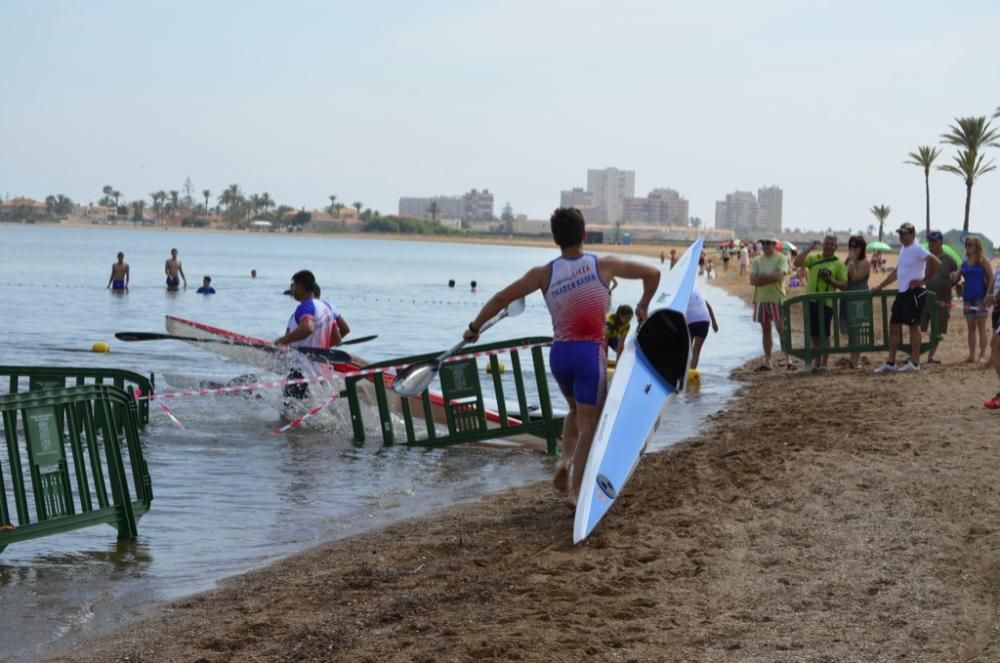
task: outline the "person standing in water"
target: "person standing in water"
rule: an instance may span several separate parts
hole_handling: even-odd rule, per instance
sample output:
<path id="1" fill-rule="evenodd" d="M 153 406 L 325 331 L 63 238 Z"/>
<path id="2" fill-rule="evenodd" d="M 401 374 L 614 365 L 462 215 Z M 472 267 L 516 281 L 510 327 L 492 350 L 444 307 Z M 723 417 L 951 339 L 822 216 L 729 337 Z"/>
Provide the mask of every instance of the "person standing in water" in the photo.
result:
<path id="1" fill-rule="evenodd" d="M 483 325 L 515 301 L 536 291 L 541 291 L 552 318 L 554 340 L 550 353 L 550 369 L 569 405 L 569 412 L 564 421 L 561 459 L 557 462 L 553 483 L 558 490 L 569 493 L 567 504 L 575 506 L 597 422 L 605 395 L 606 363 L 604 348 L 604 326 L 609 294 L 609 283 L 613 278 L 642 279 L 643 293 L 635 309 L 636 316 L 643 321 L 660 281 L 660 271 L 655 267 L 610 256 L 598 257 L 583 251 L 586 235 L 584 215 L 576 208 L 557 208 L 549 220 L 553 239 L 560 248 L 560 255 L 547 264 L 535 267 L 491 297 L 462 335 L 468 341 L 475 342 Z"/>
<path id="2" fill-rule="evenodd" d="M 685 316 L 692 344 L 691 360 L 689 368 L 697 371 L 702 346 L 707 338 L 710 325 L 713 332 L 718 333 L 719 329 L 713 310 L 698 289 L 693 289 Z"/>
<path id="3" fill-rule="evenodd" d="M 170 254 L 172 256 L 165 261 L 166 286 L 169 291 L 174 291 L 178 290 L 182 279 L 183 279 L 184 288 L 186 288 L 186 277 L 183 270 L 181 261 L 178 257 L 178 249 L 172 248 Z"/>
<path id="4" fill-rule="evenodd" d="M 116 262 L 112 264 L 109 280 L 107 287 L 116 292 L 127 292 L 130 278 L 130 267 L 124 260 L 124 252 L 118 252 Z"/>
<path id="5" fill-rule="evenodd" d="M 331 309 L 315 298 L 317 286 L 314 274 L 307 270 L 302 270 L 292 275 L 291 293 L 298 304 L 289 321 L 285 334 L 275 340 L 274 345 L 287 345 L 293 347 L 305 347 L 327 349 L 332 345 L 331 333 L 336 324 Z M 293 364 L 288 379 L 302 379 L 306 371 L 312 373 L 311 361 L 300 353 L 294 353 L 291 359 Z M 285 386 L 284 394 L 286 398 L 303 399 L 308 396 L 308 385 L 303 383 Z"/>

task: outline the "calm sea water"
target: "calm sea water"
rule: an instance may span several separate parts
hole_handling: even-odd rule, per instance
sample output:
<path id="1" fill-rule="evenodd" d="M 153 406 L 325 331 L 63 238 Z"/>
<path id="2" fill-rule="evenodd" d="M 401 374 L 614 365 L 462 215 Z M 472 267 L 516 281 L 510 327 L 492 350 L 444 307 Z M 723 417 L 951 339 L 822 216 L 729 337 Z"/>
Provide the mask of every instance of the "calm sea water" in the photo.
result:
<path id="1" fill-rule="evenodd" d="M 552 461 L 535 452 L 462 448 L 435 451 L 353 444 L 345 417 L 328 417 L 280 438 L 271 433 L 280 422 L 276 398 L 252 399 L 218 396 L 171 401 L 171 407 L 189 430 L 181 431 L 154 407 L 151 424 L 142 436 L 156 494 L 151 512 L 139 522 L 139 540 L 119 543 L 112 528 L 100 527 L 10 546 L 0 556 L 0 659 L 27 660 L 42 649 L 66 645 L 99 628 L 118 624 L 155 603 L 212 587 L 219 579 L 265 564 L 297 550 L 502 489 L 549 478 Z M 164 315 L 175 315 L 270 339 L 282 333 L 294 303 L 282 294 L 293 271 L 313 269 L 327 297 L 343 311 L 356 336 L 378 334 L 378 340 L 352 348 L 371 361 L 449 348 L 489 295 L 532 266 L 551 259 L 555 251 L 528 248 L 273 235 L 229 235 L 117 229 L 73 229 L 0 225 L 0 298 L 4 308 L 0 364 L 118 367 L 155 375 L 160 391 L 210 378 L 223 382 L 252 369 L 178 342 L 121 343 L 113 338 L 116 331 L 164 331 Z M 747 306 L 719 290 L 704 286 L 724 331 L 708 340 L 702 355 L 702 389 L 675 400 L 650 447 L 656 451 L 696 433 L 706 416 L 721 408 L 734 391 L 727 372 L 759 350 Z M 552 333 L 541 295 L 533 295 L 524 314 L 491 330 L 488 340 Z M 163 264 L 173 246 L 179 249 L 190 288 L 178 293 L 165 293 Z M 115 253 L 123 250 L 133 272 L 129 295 L 116 296 L 105 289 Z M 624 281 L 615 292 L 616 303 L 637 301 L 639 284 Z M 194 293 L 204 275 L 211 275 L 218 294 L 206 298 Z M 94 341 L 111 342 L 111 354 L 87 353 Z"/>

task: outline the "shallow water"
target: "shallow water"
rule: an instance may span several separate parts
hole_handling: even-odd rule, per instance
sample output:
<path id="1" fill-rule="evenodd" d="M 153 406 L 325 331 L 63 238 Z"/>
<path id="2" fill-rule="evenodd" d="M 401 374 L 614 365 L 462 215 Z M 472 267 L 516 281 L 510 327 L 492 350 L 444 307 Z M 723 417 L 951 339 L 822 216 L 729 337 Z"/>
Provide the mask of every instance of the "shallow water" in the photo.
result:
<path id="1" fill-rule="evenodd" d="M 548 478 L 551 460 L 531 451 L 461 448 L 428 450 L 353 444 L 345 419 L 328 416 L 280 438 L 271 432 L 280 423 L 276 394 L 260 399 L 217 396 L 170 401 L 170 407 L 188 428 L 181 432 L 154 406 L 151 424 L 142 436 L 156 494 L 150 513 L 141 519 L 137 541 L 117 542 L 113 528 L 103 527 L 12 545 L 0 555 L 0 658 L 29 659 L 41 649 L 68 644 L 94 629 L 116 624 L 156 602 L 211 588 L 219 579 L 256 567 L 298 550 L 481 495 Z M 165 376 L 178 383 L 212 378 L 223 382 L 252 369 L 171 340 L 128 344 L 114 340 L 114 331 L 163 331 L 163 315 L 175 315 L 270 339 L 280 335 L 294 306 L 283 293 L 294 270 L 313 269 L 327 296 L 343 311 L 356 336 L 379 334 L 378 340 L 351 348 L 371 361 L 450 347 L 490 294 L 530 267 L 551 259 L 553 251 L 543 249 L 274 235 L 226 235 L 149 231 L 0 226 L 0 298 L 5 308 L 0 364 L 108 366 L 155 374 L 159 391 L 170 389 Z M 649 449 L 661 449 L 696 433 L 707 415 L 717 411 L 734 392 L 727 373 L 758 350 L 747 306 L 709 285 L 705 291 L 723 330 L 710 337 L 702 354 L 702 390 L 675 399 Z M 500 324 L 483 341 L 552 333 L 541 296 L 533 295 L 523 316 Z M 174 245 L 180 250 L 190 288 L 175 294 L 163 291 L 163 262 Z M 104 290 L 116 251 L 123 250 L 132 268 L 132 287 L 125 297 Z M 634 303 L 640 291 L 638 283 L 622 281 L 614 301 Z M 208 298 L 193 293 L 206 272 L 219 293 Z M 111 354 L 86 353 L 94 341 L 110 341 Z M 469 281 L 477 280 L 480 292 L 470 292 Z"/>

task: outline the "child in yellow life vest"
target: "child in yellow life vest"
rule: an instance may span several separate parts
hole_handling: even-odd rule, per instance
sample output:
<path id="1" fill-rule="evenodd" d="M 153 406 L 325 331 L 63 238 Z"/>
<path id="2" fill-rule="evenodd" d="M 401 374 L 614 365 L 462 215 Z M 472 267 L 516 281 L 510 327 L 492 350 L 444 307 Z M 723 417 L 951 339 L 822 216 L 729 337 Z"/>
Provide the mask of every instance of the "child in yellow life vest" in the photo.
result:
<path id="1" fill-rule="evenodd" d="M 607 315 L 605 322 L 605 339 L 606 349 L 615 351 L 616 357 L 620 357 L 624 347 L 624 343 L 630 328 L 630 323 L 633 316 L 633 309 L 628 305 L 622 305 L 617 308 L 615 312 Z"/>

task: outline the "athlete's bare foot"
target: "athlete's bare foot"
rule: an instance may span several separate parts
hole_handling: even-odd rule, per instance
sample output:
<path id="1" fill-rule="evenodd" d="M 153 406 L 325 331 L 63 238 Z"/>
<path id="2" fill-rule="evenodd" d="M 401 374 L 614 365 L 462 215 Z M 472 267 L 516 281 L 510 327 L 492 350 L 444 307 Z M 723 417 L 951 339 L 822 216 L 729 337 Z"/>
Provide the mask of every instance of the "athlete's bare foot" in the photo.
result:
<path id="1" fill-rule="evenodd" d="M 569 490 L 570 468 L 569 464 L 560 459 L 556 464 L 556 468 L 552 482 L 555 489 L 560 492 L 565 493 Z"/>
<path id="2" fill-rule="evenodd" d="M 567 507 L 572 510 L 575 510 L 577 505 L 577 495 L 573 493 L 569 493 L 566 497 L 564 502 Z"/>

